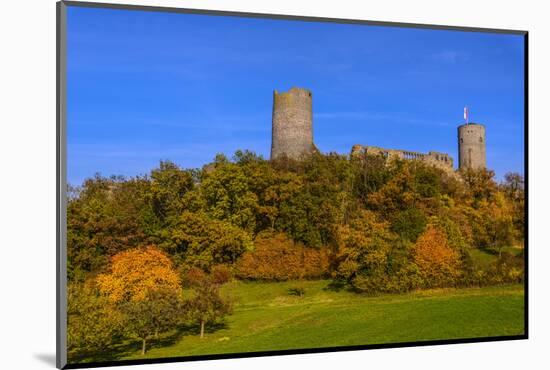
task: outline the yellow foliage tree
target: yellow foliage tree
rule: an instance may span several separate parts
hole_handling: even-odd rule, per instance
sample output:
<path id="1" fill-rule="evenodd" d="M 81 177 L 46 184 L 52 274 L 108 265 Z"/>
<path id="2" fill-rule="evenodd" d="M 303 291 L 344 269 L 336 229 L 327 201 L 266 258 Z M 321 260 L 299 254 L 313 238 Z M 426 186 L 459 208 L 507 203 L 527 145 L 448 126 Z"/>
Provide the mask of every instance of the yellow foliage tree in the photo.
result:
<path id="1" fill-rule="evenodd" d="M 135 249 L 119 253 L 112 257 L 110 273 L 98 275 L 97 282 L 100 292 L 107 295 L 113 302 L 136 301 L 140 301 L 145 300 L 148 294 L 153 291 L 172 291 L 175 293 L 179 293 L 181 289 L 181 283 L 179 275 L 174 268 L 172 263 L 168 256 L 154 246 L 149 246 L 145 248 Z"/>
<path id="2" fill-rule="evenodd" d="M 460 272 L 460 263 L 459 254 L 449 246 L 446 233 L 434 226 L 429 226 L 418 239 L 414 247 L 414 263 L 418 266 L 423 277 L 426 285 L 430 287 L 436 287 L 448 285 L 452 285 L 456 280 Z"/>

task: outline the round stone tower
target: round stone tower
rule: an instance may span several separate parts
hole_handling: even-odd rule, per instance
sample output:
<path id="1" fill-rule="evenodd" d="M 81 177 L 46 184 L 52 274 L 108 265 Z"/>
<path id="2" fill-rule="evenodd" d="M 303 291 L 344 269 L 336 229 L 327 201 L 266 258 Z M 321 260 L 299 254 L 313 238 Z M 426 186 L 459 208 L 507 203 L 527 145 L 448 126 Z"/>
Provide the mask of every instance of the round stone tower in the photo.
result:
<path id="1" fill-rule="evenodd" d="M 303 156 L 311 153 L 314 149 L 312 123 L 312 95 L 310 91 L 306 89 L 293 87 L 287 92 L 278 93 L 275 89 L 273 96 L 272 131 L 272 135 L 271 158 L 274 159 L 284 154 L 290 158 L 299 159 Z"/>
<path id="2" fill-rule="evenodd" d="M 478 169 L 486 167 L 486 147 L 485 126 L 481 124 L 469 123 L 470 124 L 465 124 L 458 127 L 458 137 L 459 159 L 459 169 L 470 168 Z"/>

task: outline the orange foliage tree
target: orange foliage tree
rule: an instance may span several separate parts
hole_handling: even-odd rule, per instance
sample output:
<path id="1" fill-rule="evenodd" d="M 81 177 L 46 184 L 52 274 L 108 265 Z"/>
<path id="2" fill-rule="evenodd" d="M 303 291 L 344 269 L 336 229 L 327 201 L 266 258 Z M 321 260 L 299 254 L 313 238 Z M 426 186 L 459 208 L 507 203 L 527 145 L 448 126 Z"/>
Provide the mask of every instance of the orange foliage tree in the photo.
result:
<path id="1" fill-rule="evenodd" d="M 126 317 L 125 324 L 127 331 L 142 341 L 142 354 L 145 354 L 148 340 L 154 336 L 158 337 L 159 332 L 165 332 L 176 326 L 181 320 L 183 313 L 183 309 L 181 297 L 181 280 L 169 257 L 154 246 L 148 246 L 119 253 L 112 257 L 110 272 L 97 276 L 97 284 L 100 292 L 107 296 L 110 301 L 117 305 Z"/>
<path id="2" fill-rule="evenodd" d="M 460 273 L 460 263 L 459 254 L 449 246 L 446 233 L 435 226 L 430 225 L 423 234 L 421 234 L 416 243 L 413 252 L 415 265 L 417 265 L 424 279 L 424 283 L 429 287 L 439 287 L 454 284 Z"/>
<path id="3" fill-rule="evenodd" d="M 140 301 L 146 299 L 148 293 L 156 290 L 171 291 L 175 293 L 179 293 L 181 289 L 181 283 L 179 275 L 174 268 L 172 263 L 168 256 L 154 246 L 147 246 L 149 247 L 122 252 L 112 257 L 111 269 L 109 273 L 98 275 L 97 282 L 100 291 L 108 296 L 113 302 L 134 301 Z"/>
<path id="4" fill-rule="evenodd" d="M 273 234 L 268 232 L 258 235 L 254 242 L 255 246 L 254 251 L 250 251 L 243 254 L 237 265 L 237 276 L 243 279 L 260 280 L 272 280 L 281 281 L 294 279 L 311 278 L 318 278 L 327 274 L 329 265 L 329 258 L 326 249 L 320 249 L 308 248 L 291 240 L 285 233 L 277 233 Z"/>

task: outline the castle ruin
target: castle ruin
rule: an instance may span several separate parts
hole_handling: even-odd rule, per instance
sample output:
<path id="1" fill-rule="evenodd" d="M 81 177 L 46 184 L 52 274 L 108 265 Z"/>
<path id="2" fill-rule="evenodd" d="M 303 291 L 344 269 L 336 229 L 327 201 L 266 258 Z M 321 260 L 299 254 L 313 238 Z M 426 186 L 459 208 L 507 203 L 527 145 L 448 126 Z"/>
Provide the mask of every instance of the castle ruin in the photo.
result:
<path id="1" fill-rule="evenodd" d="M 453 159 L 446 153 L 431 151 L 427 153 L 423 153 L 405 150 L 389 149 L 371 146 L 354 145 L 351 152 L 351 156 L 355 156 L 363 154 L 372 155 L 381 155 L 388 159 L 397 158 L 407 160 L 419 160 L 445 170 L 453 170 Z"/>
<path id="2" fill-rule="evenodd" d="M 271 158 L 274 159 L 283 155 L 293 159 L 299 159 L 315 150 L 313 138 L 312 92 L 306 89 L 293 87 L 287 92 L 279 93 L 276 89 L 273 94 L 272 134 Z M 477 123 L 468 123 L 458 126 L 458 137 L 459 169 L 474 168 L 486 168 L 485 126 Z M 453 158 L 446 153 L 431 151 L 424 153 L 412 151 L 382 148 L 374 146 L 354 145 L 351 151 L 351 157 L 363 154 L 381 155 L 389 159 L 396 158 L 407 160 L 418 160 L 429 164 L 447 171 L 451 171 L 455 168 Z"/>

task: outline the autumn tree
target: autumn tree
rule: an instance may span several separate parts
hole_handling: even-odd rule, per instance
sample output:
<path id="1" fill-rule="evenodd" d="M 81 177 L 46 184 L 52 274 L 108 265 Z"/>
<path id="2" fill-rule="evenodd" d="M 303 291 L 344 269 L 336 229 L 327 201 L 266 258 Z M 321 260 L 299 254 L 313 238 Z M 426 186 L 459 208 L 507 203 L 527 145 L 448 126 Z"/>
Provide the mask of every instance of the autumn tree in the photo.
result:
<path id="1" fill-rule="evenodd" d="M 524 197 L 525 185 L 524 177 L 518 173 L 514 172 L 510 172 L 505 174 L 505 180 L 502 186 L 504 189 L 508 197 L 512 199 L 518 200 Z"/>
<path id="2" fill-rule="evenodd" d="M 459 254 L 449 246 L 446 233 L 439 228 L 429 225 L 426 230 L 418 239 L 414 247 L 413 254 L 415 263 L 419 268 L 427 287 L 439 287 L 454 283 L 460 272 L 460 263 Z"/>
<path id="3" fill-rule="evenodd" d="M 97 283 L 101 292 L 110 298 L 113 302 L 132 301 L 136 301 L 143 300 L 150 291 L 159 290 L 169 290 L 179 294 L 181 287 L 181 283 L 179 275 L 174 268 L 172 263 L 168 256 L 154 246 L 149 246 L 145 248 L 141 248 L 123 252 L 113 256 L 109 273 L 100 274 L 97 278 Z"/>
<path id="4" fill-rule="evenodd" d="M 491 201 L 497 190 L 497 185 L 494 179 L 495 174 L 494 171 L 482 168 L 480 169 L 475 169 L 468 168 L 464 169 L 461 169 L 461 175 L 465 182 L 470 196 L 467 199 L 475 209 L 484 201 Z"/>
<path id="5" fill-rule="evenodd" d="M 400 211 L 416 207 L 417 202 L 422 198 L 416 191 L 415 182 L 415 175 L 410 166 L 403 161 L 396 159 L 391 162 L 393 176 L 378 190 L 368 195 L 367 202 L 367 207 L 376 212 L 387 217 L 391 217 Z"/>
<path id="6" fill-rule="evenodd" d="M 509 203 L 502 193 L 496 193 L 494 202 L 493 202 L 487 206 L 487 215 L 488 221 L 486 225 L 487 233 L 489 237 L 489 247 L 497 250 L 499 254 L 499 259 L 501 256 L 503 247 L 510 246 L 514 243 L 514 211 Z"/>
<path id="7" fill-rule="evenodd" d="M 183 306 L 181 302 L 181 279 L 168 256 L 154 246 L 145 247 L 123 252 L 112 257 L 110 272 L 97 276 L 97 284 L 101 292 L 125 314 L 126 327 L 130 333 L 142 341 L 142 354 L 146 351 L 147 340 L 161 332 L 167 331 L 174 327 L 183 317 Z"/>

